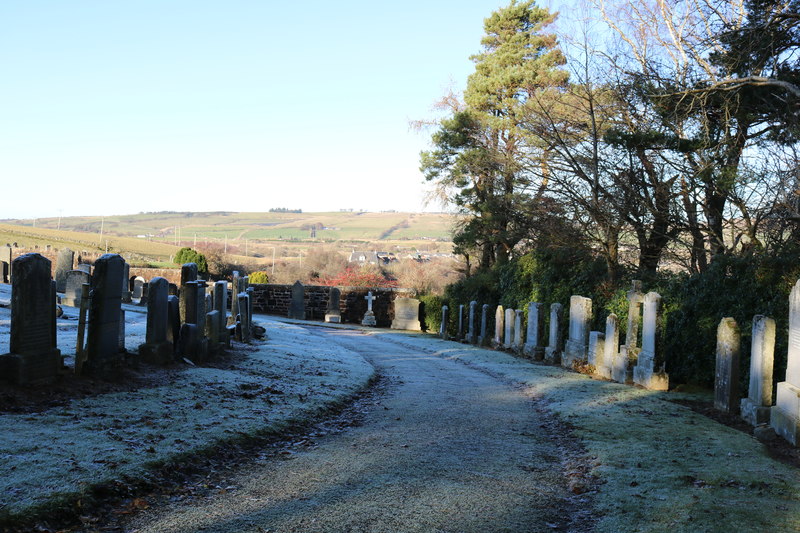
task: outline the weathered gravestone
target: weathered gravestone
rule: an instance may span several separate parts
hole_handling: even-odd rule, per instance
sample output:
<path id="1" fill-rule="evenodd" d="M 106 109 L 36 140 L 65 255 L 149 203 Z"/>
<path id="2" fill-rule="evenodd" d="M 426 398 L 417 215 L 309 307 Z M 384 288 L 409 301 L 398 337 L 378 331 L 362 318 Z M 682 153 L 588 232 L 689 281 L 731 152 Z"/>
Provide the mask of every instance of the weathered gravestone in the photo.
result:
<path id="1" fill-rule="evenodd" d="M 335 287 L 331 287 L 329 290 L 327 307 L 325 317 L 325 322 L 332 323 L 341 323 L 341 317 L 340 304 L 341 292 L 339 288 Z"/>
<path id="2" fill-rule="evenodd" d="M 247 336 L 248 342 L 252 339 L 253 335 L 254 327 L 254 313 L 255 293 L 255 289 L 249 286 L 249 281 L 245 291 L 247 297 L 248 313 L 247 332 Z"/>
<path id="3" fill-rule="evenodd" d="M 182 287 L 182 293 L 184 301 L 184 325 L 188 324 L 196 327 L 192 328 L 181 328 L 180 334 L 190 336 L 186 339 L 181 338 L 179 343 L 182 356 L 187 357 L 194 362 L 204 361 L 207 355 L 208 344 L 204 334 L 206 314 L 205 309 L 205 281 L 187 281 Z"/>
<path id="4" fill-rule="evenodd" d="M 467 334 L 467 342 L 474 344 L 477 342 L 478 334 L 477 327 L 477 301 L 471 301 L 469 305 L 468 317 Z"/>
<path id="5" fill-rule="evenodd" d="M 372 308 L 374 297 L 370 290 L 367 295 L 364 297 L 367 302 L 368 307 L 366 312 L 362 320 L 361 324 L 365 326 L 376 326 L 376 319 Z"/>
<path id="6" fill-rule="evenodd" d="M 489 304 L 482 304 L 481 314 L 480 333 L 478 339 L 478 345 L 484 346 L 489 344 L 488 328 Z"/>
<path id="7" fill-rule="evenodd" d="M 292 285 L 291 294 L 292 293 L 288 316 L 290 319 L 305 320 L 306 316 L 304 295 L 305 297 L 305 290 L 303 284 L 298 280 Z"/>
<path id="8" fill-rule="evenodd" d="M 56 261 L 55 277 L 57 292 L 62 293 L 65 291 L 66 285 L 66 276 L 68 272 L 73 270 L 74 260 L 74 252 L 68 248 L 64 248 L 59 251 Z"/>
<path id="9" fill-rule="evenodd" d="M 572 368 L 575 363 L 581 363 L 586 362 L 588 354 L 588 344 L 589 330 L 592 313 L 592 300 L 588 298 L 576 295 L 572 295 L 570 301 L 569 326 L 569 335 L 566 343 L 561 362 L 562 366 L 568 368 Z"/>
<path id="10" fill-rule="evenodd" d="M 89 375 L 103 375 L 121 365 L 124 359 L 119 349 L 119 340 L 122 282 L 124 261 L 122 257 L 116 254 L 105 254 L 95 261 L 90 302 L 87 347 L 87 359 L 82 368 L 82 373 Z"/>
<path id="11" fill-rule="evenodd" d="M 495 313 L 495 326 L 493 344 L 496 347 L 501 347 L 503 343 L 504 326 L 505 314 L 504 310 L 502 306 L 497 306 Z"/>
<path id="12" fill-rule="evenodd" d="M 73 307 L 80 307 L 82 294 L 82 286 L 91 282 L 90 275 L 80 270 L 72 270 L 67 273 L 66 276 L 64 295 L 61 299 L 61 304 Z"/>
<path id="13" fill-rule="evenodd" d="M 613 379 L 613 370 L 617 364 L 619 364 L 618 358 L 619 348 L 619 337 L 618 318 L 614 313 L 608 315 L 606 322 L 606 326 L 604 338 L 604 343 L 605 351 L 603 361 L 603 365 L 597 368 L 597 374 L 606 379 Z"/>
<path id="14" fill-rule="evenodd" d="M 140 305 L 144 304 L 144 292 L 145 282 L 144 278 L 136 276 L 131 283 L 131 302 L 136 305 Z"/>
<path id="15" fill-rule="evenodd" d="M 237 296 L 240 315 L 240 319 L 237 336 L 241 342 L 249 342 L 250 321 L 249 310 L 248 296 L 246 292 L 241 292 Z"/>
<path id="16" fill-rule="evenodd" d="M 173 353 L 177 352 L 179 343 L 180 329 L 181 325 L 180 318 L 179 296 L 171 294 L 168 297 L 168 304 L 167 321 L 168 325 L 167 332 L 167 340 L 171 342 L 173 346 Z"/>
<path id="17" fill-rule="evenodd" d="M 0 283 L 11 283 L 12 250 L 11 246 L 5 245 L 0 247 Z"/>
<path id="18" fill-rule="evenodd" d="M 549 332 L 548 345 L 545 349 L 545 362 L 552 364 L 560 364 L 561 360 L 562 346 L 561 321 L 562 305 L 559 303 L 553 303 L 550 307 Z"/>
<path id="19" fill-rule="evenodd" d="M 40 254 L 32 253 L 17 257 L 13 262 L 10 332 L 10 353 L 0 356 L 0 378 L 21 385 L 50 381 L 56 377 L 63 365 L 60 352 L 56 346 L 56 298 L 55 283 L 51 281 L 51 262 Z"/>
<path id="20" fill-rule="evenodd" d="M 227 323 L 227 308 L 228 290 L 226 281 L 217 281 L 214 285 L 214 309 L 220 312 L 218 316 L 217 328 L 219 332 L 218 335 L 221 342 L 227 344 L 229 339 L 226 339 L 227 331 L 226 327 Z"/>
<path id="21" fill-rule="evenodd" d="M 447 305 L 442 306 L 441 313 L 441 318 L 440 325 L 439 334 L 442 339 L 447 340 L 448 338 L 448 333 L 449 309 Z"/>
<path id="22" fill-rule="evenodd" d="M 516 314 L 514 309 L 508 308 L 510 309 L 505 309 L 504 324 L 504 339 L 503 346 L 505 349 L 509 349 L 513 347 L 514 333 L 514 326 L 515 318 Z"/>
<path id="23" fill-rule="evenodd" d="M 797 281 L 790 294 L 789 303 L 789 328 L 786 376 L 785 381 L 777 383 L 777 390 L 776 405 L 772 407 L 770 423 L 777 433 L 795 446 L 800 442 L 800 280 Z"/>
<path id="24" fill-rule="evenodd" d="M 219 319 L 220 311 L 216 310 L 209 311 L 206 315 L 206 336 L 208 340 L 208 349 L 210 354 L 216 354 L 220 348 L 220 340 Z"/>
<path id="25" fill-rule="evenodd" d="M 538 302 L 530 302 L 528 305 L 528 313 L 526 341 L 523 352 L 535 360 L 542 360 L 544 355 L 543 338 L 544 329 L 543 304 Z"/>
<path id="26" fill-rule="evenodd" d="M 132 294 L 130 288 L 130 265 L 126 262 L 123 269 L 122 294 L 122 303 L 131 303 Z"/>
<path id="27" fill-rule="evenodd" d="M 594 368 L 593 373 L 597 375 L 601 375 L 597 368 L 603 368 L 605 365 L 605 337 L 603 332 L 595 331 L 590 331 L 589 335 L 587 361 Z"/>
<path id="28" fill-rule="evenodd" d="M 169 320 L 168 281 L 162 277 L 155 277 L 149 283 L 149 299 L 147 305 L 147 319 L 146 342 L 140 345 L 138 351 L 143 361 L 155 364 L 166 364 L 172 362 L 174 358 L 174 345 L 168 338 Z"/>
<path id="29" fill-rule="evenodd" d="M 515 310 L 514 327 L 514 334 L 513 349 L 517 352 L 521 352 L 523 348 L 523 330 L 522 326 L 524 318 L 524 310 Z"/>
<path id="30" fill-rule="evenodd" d="M 668 391 L 669 378 L 663 367 L 656 369 L 658 338 L 659 329 L 658 327 L 660 312 L 661 296 L 654 292 L 649 292 L 644 296 L 643 312 L 642 345 L 637 364 L 633 369 L 633 382 L 647 389 Z"/>
<path id="31" fill-rule="evenodd" d="M 240 285 L 239 271 L 233 271 L 232 275 L 231 292 L 231 315 L 228 321 L 228 325 L 236 325 L 239 320 L 239 310 L 238 297 Z"/>
<path id="32" fill-rule="evenodd" d="M 761 315 L 753 317 L 750 367 L 749 390 L 748 397 L 741 400 L 740 407 L 741 417 L 753 426 L 769 423 L 772 402 L 774 353 L 776 332 L 775 320 Z"/>
<path id="33" fill-rule="evenodd" d="M 410 330 L 417 331 L 421 331 L 421 325 L 419 319 L 420 300 L 412 298 L 398 297 L 394 301 L 394 318 L 391 324 L 391 329 Z"/>
<path id="34" fill-rule="evenodd" d="M 736 321 L 730 317 L 721 318 L 717 331 L 714 397 L 714 408 L 735 415 L 739 406 L 739 370 L 740 348 L 740 332 Z"/>
<path id="35" fill-rule="evenodd" d="M 641 321 L 641 309 L 644 302 L 644 295 L 641 291 L 642 283 L 638 280 L 633 280 L 631 290 L 627 292 L 628 308 L 628 312 L 625 345 L 627 347 L 628 357 L 635 361 L 640 349 L 638 345 L 639 326 Z"/>
<path id="36" fill-rule="evenodd" d="M 82 262 L 79 260 L 77 266 L 76 264 L 75 269 L 80 270 L 90 275 L 91 275 L 92 271 L 92 266 L 91 264 Z"/>

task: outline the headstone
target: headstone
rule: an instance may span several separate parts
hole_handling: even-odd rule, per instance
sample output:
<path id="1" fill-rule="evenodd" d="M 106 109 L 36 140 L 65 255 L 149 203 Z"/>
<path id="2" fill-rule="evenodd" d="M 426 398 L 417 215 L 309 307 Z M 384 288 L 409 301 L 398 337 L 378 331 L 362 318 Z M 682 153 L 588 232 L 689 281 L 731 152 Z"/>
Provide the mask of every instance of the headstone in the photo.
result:
<path id="1" fill-rule="evenodd" d="M 754 426 L 769 423 L 772 401 L 774 352 L 776 332 L 775 320 L 758 314 L 753 318 L 748 398 L 741 399 L 740 412 L 743 419 Z"/>
<path id="2" fill-rule="evenodd" d="M 249 286 L 248 282 L 245 292 L 247 296 L 248 312 L 247 334 L 248 342 L 252 339 L 253 335 L 254 317 L 255 289 Z"/>
<path id="3" fill-rule="evenodd" d="M 32 253 L 17 257 L 13 262 L 9 353 L 0 357 L 0 379 L 7 380 L 20 385 L 51 381 L 57 376 L 63 365 L 60 352 L 56 346 L 56 301 L 55 284 L 51 280 L 51 262 L 40 254 Z"/>
<path id="4" fill-rule="evenodd" d="M 197 317 L 199 306 L 198 299 L 199 289 L 197 281 L 189 281 L 182 285 L 182 310 L 183 314 L 182 321 L 184 323 L 193 324 L 197 325 L 198 321 L 198 317 Z"/>
<path id="5" fill-rule="evenodd" d="M 658 325 L 660 313 L 661 296 L 657 293 L 649 292 L 644 296 L 643 313 L 642 344 L 637 363 L 633 370 L 633 382 L 647 389 L 668 391 L 669 379 L 663 367 L 656 369 L 656 363 L 657 358 L 656 349 L 658 342 Z"/>
<path id="6" fill-rule="evenodd" d="M 178 285 L 173 283 L 169 283 L 169 291 L 168 291 L 170 296 L 174 296 L 179 297 L 180 293 L 180 291 Z"/>
<path id="7" fill-rule="evenodd" d="M 364 297 L 367 302 L 368 308 L 362 320 L 362 325 L 367 326 L 376 326 L 376 319 L 372 308 L 374 297 L 370 290 L 367 295 Z"/>
<path id="8" fill-rule="evenodd" d="M 76 264 L 75 269 L 80 270 L 90 275 L 91 275 L 92 271 L 92 265 L 79 261 L 77 265 Z"/>
<path id="9" fill-rule="evenodd" d="M 199 350 L 198 345 L 199 336 L 197 326 L 194 324 L 185 323 L 181 325 L 180 330 L 178 346 L 178 352 L 181 357 L 188 359 L 194 363 Z"/>
<path id="10" fill-rule="evenodd" d="M 180 333 L 180 329 L 181 325 L 180 320 L 180 315 L 179 296 L 170 294 L 168 297 L 167 328 L 167 340 L 171 342 L 173 346 L 173 353 L 177 352 L 178 348 Z"/>
<path id="11" fill-rule="evenodd" d="M 569 335 L 565 347 L 561 363 L 563 367 L 572 368 L 575 363 L 579 363 L 586 362 L 588 355 L 588 340 L 590 323 L 592 316 L 592 300 L 588 298 L 576 295 L 572 295 L 570 301 L 569 326 Z"/>
<path id="12" fill-rule="evenodd" d="M 590 331 L 589 336 L 587 361 L 594 369 L 593 373 L 600 375 L 596 368 L 605 366 L 604 360 L 605 356 L 605 338 L 604 333 L 597 331 Z"/>
<path id="13" fill-rule="evenodd" d="M 420 300 L 412 298 L 398 297 L 394 301 L 394 318 L 391 324 L 391 329 L 409 330 L 416 331 L 421 331 L 421 325 L 419 319 Z"/>
<path id="14" fill-rule="evenodd" d="M 0 247 L 0 283 L 6 284 L 11 283 L 12 247 L 5 245 Z"/>
<path id="15" fill-rule="evenodd" d="M 68 248 L 64 248 L 59 251 L 56 259 L 55 278 L 57 288 L 57 292 L 62 293 L 65 291 L 66 285 L 66 276 L 69 271 L 73 270 L 74 258 L 74 252 Z"/>
<path id="16" fill-rule="evenodd" d="M 505 314 L 504 310 L 502 306 L 497 306 L 495 313 L 495 331 L 494 335 L 493 344 L 496 347 L 501 347 L 503 343 L 504 326 Z"/>
<path id="17" fill-rule="evenodd" d="M 85 374 L 94 375 L 103 375 L 121 365 L 123 357 L 119 349 L 119 323 L 120 319 L 122 278 L 124 261 L 122 257 L 116 254 L 105 254 L 95 262 L 92 280 L 91 302 L 89 313 L 87 348 L 87 360 L 82 369 Z"/>
<path id="18" fill-rule="evenodd" d="M 471 301 L 469 305 L 468 317 L 467 334 L 467 341 L 471 344 L 476 344 L 478 336 L 477 325 L 477 301 Z"/>
<path id="19" fill-rule="evenodd" d="M 220 348 L 220 340 L 219 319 L 220 311 L 215 309 L 207 313 L 206 318 L 206 336 L 208 339 L 208 347 L 209 353 L 214 354 L 218 352 Z"/>
<path id="20" fill-rule="evenodd" d="M 789 326 L 787 364 L 785 381 L 777 383 L 776 405 L 772 407 L 770 423 L 778 434 L 796 446 L 800 443 L 800 280 L 797 281 L 790 294 L 789 301 Z"/>
<path id="21" fill-rule="evenodd" d="M 235 325 L 239 319 L 238 297 L 237 297 L 240 291 L 240 280 L 238 271 L 233 271 L 232 275 L 231 292 L 231 316 L 228 323 L 230 325 Z"/>
<path id="22" fill-rule="evenodd" d="M 292 294 L 289 310 L 289 318 L 300 320 L 305 320 L 306 316 L 305 303 L 304 299 L 305 291 L 303 284 L 298 280 L 293 284 L 291 292 Z"/>
<path id="23" fill-rule="evenodd" d="M 522 326 L 524 318 L 524 310 L 515 310 L 514 329 L 514 334 L 513 349 L 517 352 L 522 352 L 524 339 L 523 338 L 523 330 Z"/>
<path id="24" fill-rule="evenodd" d="M 249 342 L 250 321 L 249 310 L 248 296 L 246 292 L 242 292 L 238 294 L 238 299 L 240 315 L 240 328 L 239 339 L 242 342 Z"/>
<path id="25" fill-rule="evenodd" d="M 447 333 L 449 318 L 449 309 L 447 305 L 442 306 L 441 315 L 441 320 L 440 325 L 439 334 L 442 339 L 447 340 L 448 338 L 448 331 Z"/>
<path id="26" fill-rule="evenodd" d="M 464 313 L 465 307 L 462 303 L 458 307 L 458 321 L 457 336 L 457 340 L 460 341 L 464 339 L 465 332 L 464 321 Z"/>
<path id="27" fill-rule="evenodd" d="M 559 303 L 553 303 L 550 307 L 548 346 L 545 349 L 545 362 L 552 364 L 561 364 L 562 344 L 561 323 L 562 305 Z"/>
<path id="28" fill-rule="evenodd" d="M 340 299 L 341 295 L 340 289 L 336 287 L 330 287 L 329 292 L 328 303 L 325 316 L 325 322 L 332 323 L 341 323 Z"/>
<path id="29" fill-rule="evenodd" d="M 478 338 L 478 345 L 485 346 L 489 344 L 488 330 L 488 326 L 489 304 L 482 304 L 481 315 L 480 334 Z"/>
<path id="30" fill-rule="evenodd" d="M 642 282 L 638 280 L 633 280 L 631 290 L 627 293 L 628 307 L 628 312 L 625 345 L 627 348 L 628 358 L 635 361 L 640 349 L 638 345 L 638 337 L 639 327 L 641 320 L 641 309 L 644 302 L 644 295 L 642 292 Z"/>
<path id="31" fill-rule="evenodd" d="M 133 304 L 140 305 L 144 303 L 144 288 L 145 282 L 144 278 L 140 277 L 135 277 L 131 284 L 131 301 Z"/>
<path id="32" fill-rule="evenodd" d="M 613 360 L 612 367 L 612 380 L 624 384 L 633 384 L 632 369 L 627 352 L 627 346 L 623 344 L 619 346 L 619 349 L 617 355 Z"/>
<path id="33" fill-rule="evenodd" d="M 124 266 L 123 272 L 122 293 L 122 303 L 131 303 L 131 299 L 132 297 L 130 287 L 130 265 L 126 262 Z"/>
<path id="34" fill-rule="evenodd" d="M 77 270 L 72 270 L 67 273 L 66 276 L 64 295 L 61 299 L 61 303 L 64 305 L 74 307 L 80 307 L 83 284 L 90 283 L 90 275 L 84 272 Z"/>
<path id="35" fill-rule="evenodd" d="M 516 314 L 514 309 L 508 308 L 510 309 L 505 309 L 504 326 L 504 338 L 503 347 L 506 349 L 511 349 L 513 345 L 514 335 L 514 328 L 515 316 Z"/>
<path id="36" fill-rule="evenodd" d="M 125 344 L 126 335 L 125 324 L 125 310 L 121 308 L 120 313 L 119 325 L 118 336 L 118 348 L 120 352 L 125 353 L 127 352 Z"/>
<path id="37" fill-rule="evenodd" d="M 604 343 L 605 351 L 602 365 L 597 367 L 596 371 L 598 375 L 606 379 L 613 379 L 613 370 L 618 363 L 619 343 L 619 338 L 618 317 L 613 313 L 608 315 L 606 322 L 606 326 L 604 338 Z"/>
<path id="38" fill-rule="evenodd" d="M 543 336 L 544 328 L 543 304 L 538 302 L 530 302 L 528 305 L 528 314 L 526 340 L 523 351 L 527 355 L 538 361 L 542 360 L 544 356 Z"/>
<path id="39" fill-rule="evenodd" d="M 149 283 L 149 296 L 147 308 L 146 342 L 140 345 L 138 351 L 143 361 L 154 364 L 166 364 L 172 362 L 174 358 L 174 345 L 169 339 L 169 306 L 168 281 L 162 277 L 155 277 Z"/>
<path id="40" fill-rule="evenodd" d="M 217 281 L 214 285 L 214 309 L 220 312 L 218 316 L 218 323 L 217 327 L 219 331 L 219 335 L 223 342 L 225 342 L 224 336 L 226 331 L 227 319 L 227 296 L 228 290 L 226 281 Z"/>
<path id="41" fill-rule="evenodd" d="M 737 414 L 739 405 L 739 371 L 740 345 L 741 341 L 739 328 L 735 320 L 730 317 L 724 317 L 719 323 L 717 333 L 714 398 L 714 407 L 721 411 L 732 414 Z"/>

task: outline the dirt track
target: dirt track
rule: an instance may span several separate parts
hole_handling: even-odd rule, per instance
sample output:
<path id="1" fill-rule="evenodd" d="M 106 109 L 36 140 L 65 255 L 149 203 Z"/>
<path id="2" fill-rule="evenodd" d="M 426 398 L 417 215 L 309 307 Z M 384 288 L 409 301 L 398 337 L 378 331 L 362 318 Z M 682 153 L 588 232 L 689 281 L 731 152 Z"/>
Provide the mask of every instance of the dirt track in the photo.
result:
<path id="1" fill-rule="evenodd" d="M 585 531 L 592 528 L 586 517 L 590 502 L 580 487 L 568 486 L 565 467 L 576 450 L 562 428 L 519 389 L 465 365 L 410 348 L 394 335 L 365 335 L 358 331 L 318 329 L 322 342 L 335 342 L 366 355 L 390 383 L 379 405 L 366 414 L 361 425 L 340 434 L 322 438 L 315 446 L 282 459 L 244 465 L 223 490 L 196 500 L 157 506 L 135 515 L 125 529 L 139 532 L 348 531 Z"/>

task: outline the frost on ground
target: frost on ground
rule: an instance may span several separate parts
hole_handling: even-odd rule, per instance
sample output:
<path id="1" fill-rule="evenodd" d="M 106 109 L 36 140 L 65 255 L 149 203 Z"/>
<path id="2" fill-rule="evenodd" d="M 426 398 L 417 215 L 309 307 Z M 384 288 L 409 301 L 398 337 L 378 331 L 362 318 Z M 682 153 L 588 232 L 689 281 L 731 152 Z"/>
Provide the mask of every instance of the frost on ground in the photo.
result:
<path id="1" fill-rule="evenodd" d="M 126 392 L 119 392 L 74 400 L 67 406 L 32 414 L 5 414 L 0 417 L 0 462 L 3 466 L 0 483 L 0 517 L 15 515 L 62 497 L 74 497 L 89 486 L 147 473 L 148 468 L 243 436 L 275 432 L 292 422 L 307 418 L 327 406 L 343 401 L 365 386 L 374 374 L 373 367 L 357 354 L 337 346 L 318 342 L 313 332 L 289 324 L 261 321 L 268 329 L 268 340 L 236 347 L 247 352 L 247 357 L 230 369 L 194 367 L 185 369 L 171 385 Z"/>
<path id="2" fill-rule="evenodd" d="M 656 392 L 595 379 L 559 368 L 531 362 L 502 352 L 487 350 L 419 336 L 405 336 L 401 341 L 457 360 L 527 386 L 532 393 L 544 399 L 552 411 L 571 425 L 590 456 L 599 487 L 594 499 L 598 516 L 597 532 L 637 532 L 800 531 L 800 471 L 771 459 L 760 442 L 751 436 L 720 424 L 668 400 L 681 394 Z"/>

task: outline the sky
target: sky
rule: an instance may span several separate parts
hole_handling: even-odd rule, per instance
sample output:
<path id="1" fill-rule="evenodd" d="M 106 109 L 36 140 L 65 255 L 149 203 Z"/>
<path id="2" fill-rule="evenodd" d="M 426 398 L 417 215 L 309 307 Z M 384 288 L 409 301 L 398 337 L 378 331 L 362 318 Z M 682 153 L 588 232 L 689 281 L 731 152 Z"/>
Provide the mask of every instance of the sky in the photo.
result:
<path id="1" fill-rule="evenodd" d="M 436 117 L 433 104 L 451 88 L 461 91 L 474 67 L 469 57 L 479 51 L 484 19 L 507 0 L 407 0 L 393 3 L 358 0 L 288 2 L 268 0 L 110 2 L 106 0 L 52 1 L 0 2 L 0 200 L 0 219 L 90 215 L 111 215 L 155 211 L 263 211 L 281 206 L 319 212 L 346 209 L 415 211 L 443 209 L 439 203 L 424 205 L 426 186 L 419 170 L 419 152 L 429 147 L 430 133 L 410 129 L 410 120 Z"/>

